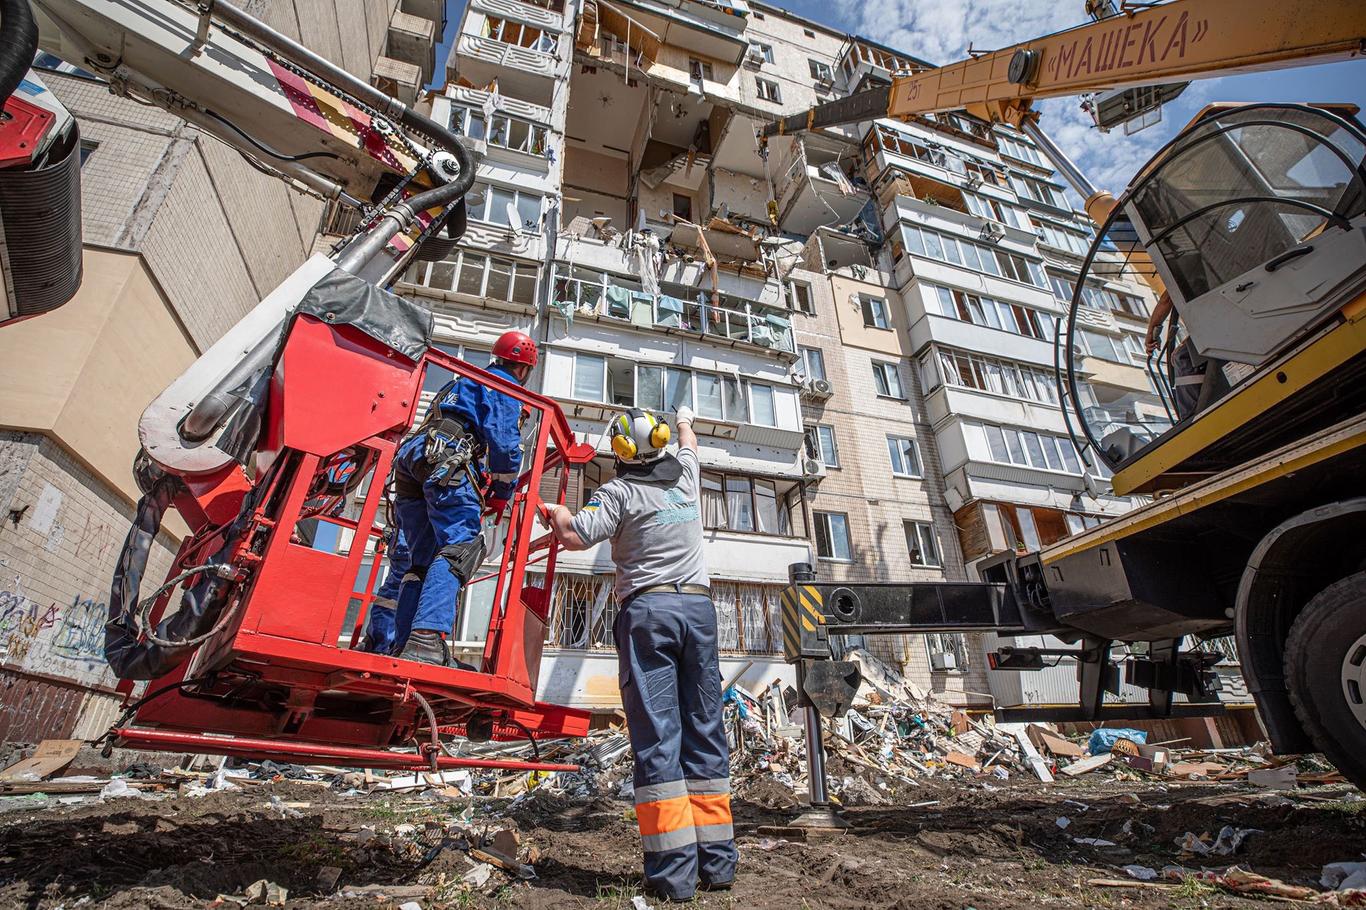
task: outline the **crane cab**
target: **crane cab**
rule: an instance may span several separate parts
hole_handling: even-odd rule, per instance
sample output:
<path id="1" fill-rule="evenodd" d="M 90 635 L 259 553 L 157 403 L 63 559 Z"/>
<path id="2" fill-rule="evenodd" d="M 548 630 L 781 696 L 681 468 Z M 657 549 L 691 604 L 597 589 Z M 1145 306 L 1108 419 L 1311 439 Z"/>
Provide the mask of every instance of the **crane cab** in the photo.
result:
<path id="1" fill-rule="evenodd" d="M 1112 487 L 1120 494 L 1169 491 L 1220 472 L 1361 411 L 1366 401 L 1363 312 L 1366 308 L 1366 137 L 1353 106 L 1315 107 L 1296 103 L 1209 107 L 1144 169 L 1114 207 L 1087 258 L 1061 341 L 1061 380 L 1079 445 L 1114 474 Z M 1136 277 L 1170 297 L 1176 313 L 1163 328 L 1163 344 L 1147 364 L 1150 395 L 1106 400 L 1088 384 L 1075 336 L 1085 321 L 1081 289 L 1086 280 L 1120 276 Z"/>

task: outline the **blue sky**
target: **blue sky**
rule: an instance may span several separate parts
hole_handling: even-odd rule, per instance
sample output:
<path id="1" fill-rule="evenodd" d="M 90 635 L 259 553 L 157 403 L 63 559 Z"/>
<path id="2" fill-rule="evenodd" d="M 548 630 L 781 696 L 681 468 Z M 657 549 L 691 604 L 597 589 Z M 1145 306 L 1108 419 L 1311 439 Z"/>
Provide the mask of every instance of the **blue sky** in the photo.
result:
<path id="1" fill-rule="evenodd" d="M 1094 128 L 1075 98 L 1041 102 L 1042 125 L 1097 186 L 1118 193 L 1142 165 L 1206 104 L 1217 101 L 1320 101 L 1351 102 L 1366 108 L 1366 61 L 1353 61 L 1203 80 L 1193 83 L 1183 95 L 1164 109 L 1162 122 L 1130 137 L 1119 130 L 1104 135 Z M 935 63 L 948 63 L 962 58 L 970 42 L 976 49 L 993 49 L 1080 24 L 1085 20 L 1083 0 L 793 0 L 777 4 L 807 18 L 867 37 Z M 448 32 L 438 51 L 438 60 L 444 60 L 451 36 L 460 18 L 464 0 L 448 0 Z"/>

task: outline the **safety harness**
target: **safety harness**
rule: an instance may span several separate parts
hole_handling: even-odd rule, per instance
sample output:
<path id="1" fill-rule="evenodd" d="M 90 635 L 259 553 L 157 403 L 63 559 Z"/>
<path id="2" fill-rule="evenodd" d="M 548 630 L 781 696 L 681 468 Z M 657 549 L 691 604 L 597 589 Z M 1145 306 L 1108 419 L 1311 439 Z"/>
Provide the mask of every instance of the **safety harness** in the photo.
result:
<path id="1" fill-rule="evenodd" d="M 471 482 L 483 505 L 484 489 L 477 469 L 487 450 L 486 444 L 461 420 L 443 413 L 439 405 L 455 389 L 462 377 L 456 377 L 438 391 L 426 416 L 410 437 L 419 436 L 425 437 L 423 459 L 414 465 L 414 474 L 400 471 L 395 473 L 395 494 L 400 498 L 422 498 L 422 486 L 435 475 L 438 484 L 444 487 L 454 486 L 466 480 Z"/>
<path id="2" fill-rule="evenodd" d="M 452 487 L 468 480 L 483 507 L 485 491 L 478 469 L 488 447 L 462 420 L 444 414 L 439 406 L 455 389 L 462 377 L 455 377 L 438 391 L 424 420 L 408 439 L 418 436 L 425 437 L 423 458 L 414 465 L 412 475 L 405 471 L 394 471 L 394 495 L 401 499 L 420 499 L 424 497 L 423 485 L 434 476 L 441 487 Z M 481 534 L 471 540 L 441 547 L 437 555 L 447 560 L 454 575 L 464 584 L 484 560 L 487 546 Z M 425 578 L 426 567 L 415 567 L 407 574 L 418 579 Z"/>

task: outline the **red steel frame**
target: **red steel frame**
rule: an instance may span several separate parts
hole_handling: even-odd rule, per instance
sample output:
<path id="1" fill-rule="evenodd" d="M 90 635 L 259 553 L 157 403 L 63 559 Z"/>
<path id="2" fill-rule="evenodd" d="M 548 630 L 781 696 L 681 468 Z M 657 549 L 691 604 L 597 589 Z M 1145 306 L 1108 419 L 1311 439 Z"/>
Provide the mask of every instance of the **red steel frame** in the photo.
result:
<path id="1" fill-rule="evenodd" d="M 556 402 L 433 349 L 416 365 L 352 327 L 297 316 L 276 366 L 253 481 L 238 464 L 207 478 L 186 478 L 189 491 L 173 502 L 195 532 L 184 542 L 168 578 L 220 548 L 229 532 L 237 578 L 221 629 L 189 659 L 146 690 L 166 690 L 143 702 L 116 738 L 120 745 L 379 767 L 452 767 L 472 764 L 561 770 L 570 766 L 450 758 L 436 753 L 429 715 L 444 732 L 464 732 L 475 724 L 498 739 L 585 734 L 589 713 L 534 701 L 558 548 L 553 536 L 539 530 L 536 515 L 546 472 L 559 471 L 554 502 L 564 502 L 569 466 L 591 460 L 594 448 L 577 440 Z M 382 533 L 375 521 L 397 447 L 416 415 L 424 371 L 433 364 L 509 395 L 528 408 L 536 431 L 526 444 L 523 470 L 511 505 L 482 665 L 474 671 L 428 665 L 338 646 L 348 606 L 359 598 L 361 612 L 349 632 L 353 646 L 365 621 L 383 553 Z M 355 520 L 325 513 L 318 518 L 353 536 L 343 554 L 312 549 L 299 534 L 320 507 L 350 500 L 353 494 L 331 499 L 316 484 L 339 453 L 348 453 L 370 479 Z M 527 586 L 527 561 L 544 550 L 544 587 Z M 353 591 L 369 537 L 378 540 L 363 591 Z M 159 622 L 174 591 L 167 591 L 155 604 L 149 620 Z M 420 740 L 423 754 L 387 751 Z"/>

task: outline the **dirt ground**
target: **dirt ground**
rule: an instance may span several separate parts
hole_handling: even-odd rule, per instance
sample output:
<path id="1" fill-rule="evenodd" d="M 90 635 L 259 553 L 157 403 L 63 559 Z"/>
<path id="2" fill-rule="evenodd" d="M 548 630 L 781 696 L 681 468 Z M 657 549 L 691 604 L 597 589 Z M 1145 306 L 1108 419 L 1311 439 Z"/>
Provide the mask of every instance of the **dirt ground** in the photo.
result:
<path id="1" fill-rule="evenodd" d="M 393 907 L 415 899 L 422 907 L 630 908 L 640 889 L 638 844 L 629 802 L 533 793 L 510 805 L 507 800 L 446 800 L 418 794 L 344 796 L 323 788 L 283 782 L 200 796 L 170 795 L 62 804 L 36 796 L 0 799 L 0 907 L 188 908 L 210 906 L 218 894 L 239 894 L 260 878 L 289 888 L 288 907 Z M 849 808 L 850 832 L 801 840 L 769 831 L 794 816 L 787 789 L 763 779 L 739 785 L 734 812 L 742 866 L 733 892 L 699 895 L 697 905 L 718 908 L 1023 908 L 1030 907 L 1223 908 L 1267 906 L 1267 899 L 1232 896 L 1192 879 L 1147 889 L 1113 889 L 1087 884 L 1093 879 L 1125 879 L 1124 864 L 1224 869 L 1235 863 L 1293 884 L 1315 885 L 1325 863 L 1362 859 L 1366 849 L 1366 799 L 1347 785 L 1284 793 L 1224 784 L 1167 784 L 1077 780 L 1048 785 L 1012 781 L 986 789 L 979 783 L 925 781 L 896 795 L 896 803 Z M 524 882 L 498 870 L 481 890 L 468 890 L 460 880 L 474 865 L 463 848 L 469 831 L 516 827 L 537 877 Z M 1193 860 L 1173 843 L 1187 832 L 1217 832 L 1223 826 L 1258 829 L 1233 856 Z M 316 876 L 325 865 L 342 869 L 338 883 L 320 893 Z M 1116 846 L 1081 845 L 1076 838 L 1102 838 Z"/>

